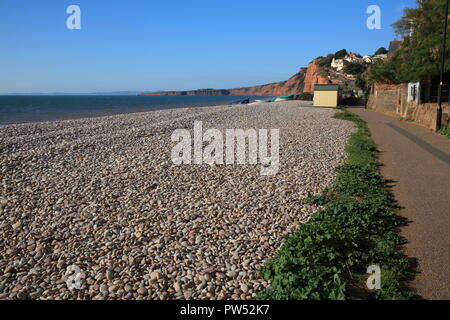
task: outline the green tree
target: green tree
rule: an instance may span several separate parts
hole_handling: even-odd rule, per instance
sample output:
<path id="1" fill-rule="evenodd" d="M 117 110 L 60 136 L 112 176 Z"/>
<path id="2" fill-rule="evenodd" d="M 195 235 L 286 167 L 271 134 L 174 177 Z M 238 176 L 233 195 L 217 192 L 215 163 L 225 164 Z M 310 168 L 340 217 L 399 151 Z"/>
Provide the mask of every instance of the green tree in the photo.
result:
<path id="1" fill-rule="evenodd" d="M 440 48 L 441 44 L 445 4 L 443 0 L 423 0 L 418 1 L 419 7 L 415 10 L 407 10 L 403 19 L 407 19 L 412 30 L 411 36 L 407 36 L 403 49 L 399 54 L 401 65 L 401 69 L 400 80 L 415 81 L 428 80 L 439 74 Z M 447 70 L 450 70 L 450 66 L 447 62 Z M 396 29 L 397 34 L 402 31 Z M 447 61 L 449 57 L 447 53 Z"/>
<path id="2" fill-rule="evenodd" d="M 442 37 L 442 32 L 445 7 L 445 1 L 441 0 L 417 0 L 417 8 L 409 8 L 404 10 L 404 15 L 400 20 L 392 25 L 397 35 L 404 36 L 404 42 L 401 49 L 396 53 L 394 57 L 383 64 L 372 67 L 371 78 L 375 80 L 390 83 L 423 81 L 430 80 L 439 74 L 440 49 Z M 447 50 L 446 61 L 446 71 L 450 71 L 450 56 Z"/>
<path id="3" fill-rule="evenodd" d="M 353 75 L 357 75 L 363 73 L 365 70 L 365 66 L 361 63 L 350 62 L 346 62 L 343 69 L 344 73 Z"/>
<path id="4" fill-rule="evenodd" d="M 358 75 L 355 82 L 356 87 L 364 91 L 366 91 L 367 86 L 367 82 L 364 76 L 362 75 Z"/>
<path id="5" fill-rule="evenodd" d="M 401 82 L 398 77 L 399 73 L 398 66 L 398 62 L 396 58 L 387 62 L 384 62 L 380 60 L 376 61 L 371 67 L 369 75 L 369 82 L 378 82 L 390 84 L 397 84 Z"/>
<path id="6" fill-rule="evenodd" d="M 321 57 L 318 63 L 319 66 L 324 67 L 330 67 L 334 56 L 333 54 L 330 54 L 326 56 L 328 57 Z"/>
<path id="7" fill-rule="evenodd" d="M 335 53 L 335 59 L 341 59 L 345 58 L 345 57 L 348 53 L 346 49 L 343 49 Z"/>
<path id="8" fill-rule="evenodd" d="M 386 48 L 384 47 L 380 47 L 375 53 L 374 55 L 387 54 L 388 52 Z"/>

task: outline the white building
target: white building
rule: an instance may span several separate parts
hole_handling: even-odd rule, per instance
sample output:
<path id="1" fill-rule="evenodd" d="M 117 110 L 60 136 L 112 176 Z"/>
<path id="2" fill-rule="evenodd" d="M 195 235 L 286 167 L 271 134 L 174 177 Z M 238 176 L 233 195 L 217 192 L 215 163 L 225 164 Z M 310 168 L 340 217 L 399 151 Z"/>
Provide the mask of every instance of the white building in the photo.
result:
<path id="1" fill-rule="evenodd" d="M 362 62 L 362 58 L 359 56 L 353 53 L 349 53 L 349 55 L 348 53 L 344 59 L 344 61 L 350 62 L 353 63 L 360 63 Z"/>
<path id="2" fill-rule="evenodd" d="M 380 55 L 376 55 L 372 57 L 373 61 L 380 60 L 384 60 L 388 58 L 388 55 L 386 54 L 378 54 Z"/>
<path id="3" fill-rule="evenodd" d="M 337 59 L 333 58 L 331 65 L 331 67 L 337 70 L 338 71 L 342 71 L 344 67 L 344 59 Z"/>
<path id="4" fill-rule="evenodd" d="M 332 68 L 336 69 L 338 72 L 343 70 L 345 65 L 345 62 L 354 63 L 361 63 L 363 62 L 363 58 L 353 53 L 349 53 L 342 59 L 337 59 L 333 58 L 331 65 Z"/>
<path id="5" fill-rule="evenodd" d="M 372 57 L 370 56 L 365 56 L 362 58 L 364 62 L 369 64 L 372 63 Z"/>

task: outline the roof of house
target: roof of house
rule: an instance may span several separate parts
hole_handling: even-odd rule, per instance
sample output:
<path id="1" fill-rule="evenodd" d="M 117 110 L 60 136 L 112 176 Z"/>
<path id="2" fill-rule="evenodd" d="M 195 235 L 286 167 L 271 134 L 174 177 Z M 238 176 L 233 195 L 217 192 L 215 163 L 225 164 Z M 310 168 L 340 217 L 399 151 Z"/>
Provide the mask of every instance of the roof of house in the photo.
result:
<path id="1" fill-rule="evenodd" d="M 335 84 L 324 85 L 322 84 L 316 84 L 314 90 L 317 91 L 339 91 L 339 85 Z"/>

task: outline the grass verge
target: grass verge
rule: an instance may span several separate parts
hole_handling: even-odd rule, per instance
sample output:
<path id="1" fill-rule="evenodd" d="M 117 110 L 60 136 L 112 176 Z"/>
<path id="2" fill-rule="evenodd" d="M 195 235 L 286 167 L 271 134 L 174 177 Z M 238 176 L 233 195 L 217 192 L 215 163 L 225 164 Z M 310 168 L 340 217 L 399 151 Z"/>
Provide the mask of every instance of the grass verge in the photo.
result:
<path id="1" fill-rule="evenodd" d="M 323 210 L 315 214 L 309 222 L 301 226 L 297 232 L 286 238 L 282 247 L 273 258 L 267 261 L 261 270 L 265 279 L 271 281 L 270 287 L 259 293 L 256 299 L 273 300 L 303 300 L 383 299 L 392 300 L 411 298 L 411 292 L 403 285 L 405 280 L 411 277 L 409 260 L 400 250 L 405 241 L 399 236 L 398 227 L 405 222 L 395 212 L 398 208 L 393 200 L 386 182 L 380 175 L 375 146 L 365 122 L 355 114 L 345 111 L 335 114 L 335 118 L 354 122 L 359 129 L 351 136 L 346 150 L 348 154 L 344 165 L 336 169 L 337 175 L 334 184 L 325 190 L 321 196 L 311 198 L 302 201 L 321 205 Z M 381 289 L 371 292 L 367 290 L 365 285 L 367 268 L 372 265 L 378 265 L 381 269 Z"/>

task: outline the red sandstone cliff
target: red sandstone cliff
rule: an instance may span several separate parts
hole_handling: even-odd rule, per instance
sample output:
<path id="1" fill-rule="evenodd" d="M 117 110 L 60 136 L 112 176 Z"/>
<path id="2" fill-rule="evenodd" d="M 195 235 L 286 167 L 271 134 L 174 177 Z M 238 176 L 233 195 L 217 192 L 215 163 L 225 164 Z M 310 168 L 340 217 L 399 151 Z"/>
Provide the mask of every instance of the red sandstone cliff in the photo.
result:
<path id="1" fill-rule="evenodd" d="M 226 90 L 206 89 L 187 91 L 176 91 L 152 93 L 143 93 L 142 96 L 151 95 L 231 95 L 254 96 L 281 96 L 306 92 L 307 93 L 313 93 L 315 84 L 323 84 L 336 83 L 336 81 L 330 81 L 327 73 L 318 65 L 319 57 L 310 63 L 307 68 L 301 68 L 299 72 L 286 81 L 264 85 L 252 87 L 230 89 Z"/>
<path id="2" fill-rule="evenodd" d="M 253 87 L 242 88 L 234 89 L 230 89 L 230 95 L 235 95 L 268 96 L 280 96 L 292 94 L 297 94 L 303 92 L 305 73 L 306 75 L 306 68 L 302 68 L 299 72 L 286 81 L 259 86 Z"/>
<path id="3" fill-rule="evenodd" d="M 305 80 L 304 91 L 302 92 L 313 93 L 314 91 L 314 86 L 317 84 L 328 84 L 332 82 L 329 80 L 327 75 L 323 74 L 321 69 L 318 65 L 318 63 L 319 59 L 316 59 L 310 63 L 307 69 Z"/>

